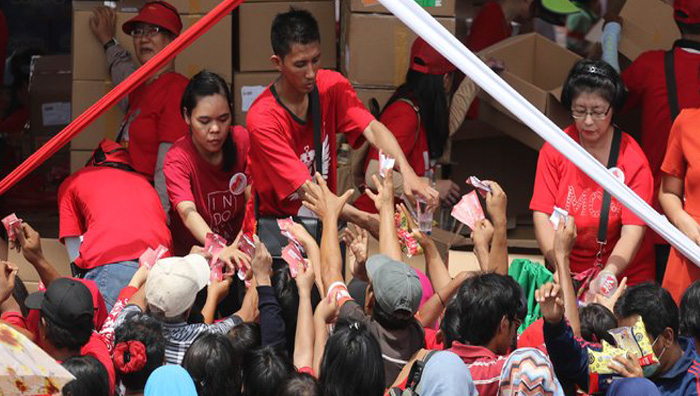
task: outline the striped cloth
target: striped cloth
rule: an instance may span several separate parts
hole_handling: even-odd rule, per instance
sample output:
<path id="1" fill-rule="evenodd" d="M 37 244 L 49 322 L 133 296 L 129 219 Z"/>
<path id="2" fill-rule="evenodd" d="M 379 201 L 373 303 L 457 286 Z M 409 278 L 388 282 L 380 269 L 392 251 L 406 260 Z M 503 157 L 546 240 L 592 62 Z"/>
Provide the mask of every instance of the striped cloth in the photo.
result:
<path id="1" fill-rule="evenodd" d="M 221 321 L 210 325 L 204 324 L 187 324 L 186 322 L 172 323 L 161 322 L 163 329 L 163 335 L 166 341 L 165 354 L 165 358 L 166 364 L 173 364 L 180 365 L 187 350 L 199 335 L 203 333 L 209 333 L 226 334 L 233 328 L 238 325 L 243 323 L 242 319 L 236 315 L 232 315 Z M 134 305 L 127 305 L 122 311 L 116 322 L 116 328 L 129 318 L 127 317 L 132 313 L 141 313 L 141 307 Z"/>
<path id="2" fill-rule="evenodd" d="M 537 349 L 531 348 L 524 348 L 516 350 L 510 354 L 503 368 L 500 378 L 498 396 L 564 396 L 563 390 L 557 378 L 556 378 L 552 364 L 549 359 L 544 353 Z"/>

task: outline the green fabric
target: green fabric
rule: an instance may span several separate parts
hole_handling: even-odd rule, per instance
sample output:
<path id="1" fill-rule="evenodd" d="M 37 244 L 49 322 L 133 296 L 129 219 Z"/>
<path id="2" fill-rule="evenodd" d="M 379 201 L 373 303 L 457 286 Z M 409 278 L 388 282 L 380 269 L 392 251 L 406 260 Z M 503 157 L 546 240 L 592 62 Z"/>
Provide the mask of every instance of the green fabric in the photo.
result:
<path id="1" fill-rule="evenodd" d="M 521 326 L 519 327 L 518 332 L 521 333 L 531 324 L 541 317 L 540 305 L 535 301 L 535 291 L 544 284 L 553 281 L 553 274 L 544 266 L 538 262 L 534 262 L 526 259 L 516 259 L 510 264 L 509 275 L 517 281 L 523 289 L 526 297 L 528 312 L 526 317 Z"/>
<path id="2" fill-rule="evenodd" d="M 414 0 L 422 7 L 436 7 L 436 0 Z"/>

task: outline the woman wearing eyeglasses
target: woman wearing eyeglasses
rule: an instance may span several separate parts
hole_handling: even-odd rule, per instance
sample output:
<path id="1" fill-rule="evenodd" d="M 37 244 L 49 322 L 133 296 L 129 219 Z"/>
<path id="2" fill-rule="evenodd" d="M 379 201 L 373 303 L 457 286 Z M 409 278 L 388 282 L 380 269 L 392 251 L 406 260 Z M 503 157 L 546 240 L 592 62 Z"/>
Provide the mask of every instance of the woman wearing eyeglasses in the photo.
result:
<path id="1" fill-rule="evenodd" d="M 555 254 L 554 238 L 556 230 L 550 218 L 555 207 L 565 210 L 576 219 L 577 236 L 569 258 L 571 272 L 579 285 L 579 298 L 602 271 L 613 273 L 618 279 L 628 277 L 628 285 L 654 280 L 655 272 L 653 246 L 645 233 L 646 224 L 614 198 L 610 198 L 599 185 L 547 142 L 540 151 L 533 194 L 529 209 L 534 211 L 534 226 L 539 247 L 550 264 L 563 259 Z M 653 193 L 653 179 L 647 159 L 636 141 L 613 124 L 613 115 L 624 105 L 626 89 L 618 73 L 605 62 L 585 60 L 577 63 L 570 72 L 562 91 L 561 102 L 570 109 L 574 123 L 564 131 L 620 180 L 649 203 Z"/>
<path id="2" fill-rule="evenodd" d="M 154 185 L 159 194 L 164 209 L 168 214 L 169 202 L 163 172 L 163 164 L 165 155 L 173 142 L 187 133 L 188 128 L 181 114 L 179 104 L 188 81 L 187 77 L 175 72 L 174 58 L 147 81 L 130 93 L 125 107 L 126 116 L 117 136 L 118 141 L 127 146 L 135 169 L 146 176 Z M 154 1 L 145 4 L 136 16 L 125 22 L 121 29 L 132 37 L 135 57 L 141 66 L 162 50 L 179 35 L 182 29 L 182 23 L 177 9 L 165 1 Z M 114 83 L 118 84 L 136 70 L 139 66 L 133 61 L 129 52 L 116 41 L 115 36 L 116 13 L 111 9 L 106 7 L 99 7 L 94 10 L 90 23 L 93 33 L 105 49 L 110 73 Z"/>

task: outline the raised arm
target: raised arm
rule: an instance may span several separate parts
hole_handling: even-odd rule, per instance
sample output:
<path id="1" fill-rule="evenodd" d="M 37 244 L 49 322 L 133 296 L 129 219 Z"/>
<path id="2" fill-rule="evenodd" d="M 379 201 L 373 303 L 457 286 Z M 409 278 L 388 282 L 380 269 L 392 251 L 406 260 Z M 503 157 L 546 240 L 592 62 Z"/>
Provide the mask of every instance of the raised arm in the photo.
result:
<path id="1" fill-rule="evenodd" d="M 570 269 L 570 256 L 572 248 L 576 240 L 577 233 L 574 216 L 568 216 L 566 223 L 561 220 L 555 234 L 553 247 L 559 287 L 560 287 L 565 309 L 565 315 L 568 320 L 573 332 L 576 337 L 580 337 L 580 323 L 577 300 L 572 280 Z"/>
<path id="2" fill-rule="evenodd" d="M 295 367 L 300 368 L 313 366 L 314 347 L 314 335 L 313 312 L 311 301 L 311 291 L 314 284 L 314 264 L 307 260 L 308 267 L 300 266 L 296 279 L 299 293 L 299 304 L 297 316 L 297 324 L 295 338 L 295 346 L 293 359 Z"/>
<path id="3" fill-rule="evenodd" d="M 45 257 L 42 250 L 40 237 L 39 233 L 32 228 L 29 224 L 23 222 L 21 226 L 22 228 L 22 233 L 20 233 L 19 241 L 22 252 L 26 260 L 32 264 L 38 273 L 42 282 L 44 283 L 45 287 L 48 287 L 52 281 L 60 277 L 59 273 L 56 270 Z"/>
<path id="4" fill-rule="evenodd" d="M 402 261 L 401 248 L 398 240 L 394 215 L 393 173 L 393 170 L 389 169 L 386 174 L 383 183 L 379 183 L 377 176 L 373 174 L 373 178 L 378 191 L 376 194 L 367 188 L 366 193 L 373 201 L 380 215 L 379 247 L 381 253 L 386 255 L 394 260 Z"/>
<path id="5" fill-rule="evenodd" d="M 492 191 L 486 194 L 486 208 L 491 220 L 494 230 L 489 253 L 489 270 L 501 275 L 508 275 L 508 269 L 507 228 L 507 218 L 506 214 L 507 202 L 507 197 L 505 193 L 498 183 L 491 181 L 485 182 L 490 186 Z"/>

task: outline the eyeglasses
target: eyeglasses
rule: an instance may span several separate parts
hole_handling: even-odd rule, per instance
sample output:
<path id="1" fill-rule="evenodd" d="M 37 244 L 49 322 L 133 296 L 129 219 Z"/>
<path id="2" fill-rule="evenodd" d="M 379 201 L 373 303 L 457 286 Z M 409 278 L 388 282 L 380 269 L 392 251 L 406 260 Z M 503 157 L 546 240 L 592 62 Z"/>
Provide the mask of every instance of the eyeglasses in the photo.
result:
<path id="1" fill-rule="evenodd" d="M 571 110 L 572 116 L 575 119 L 581 120 L 586 118 L 586 116 L 590 115 L 592 119 L 597 120 L 602 120 L 606 118 L 611 108 L 610 105 L 605 112 L 593 111 L 590 112 L 586 111 L 577 110 L 572 108 Z"/>
<path id="2" fill-rule="evenodd" d="M 165 30 L 158 26 L 144 26 L 142 27 L 138 27 L 131 30 L 130 35 L 134 38 L 143 38 L 141 37 L 151 38 L 160 32 Z"/>

